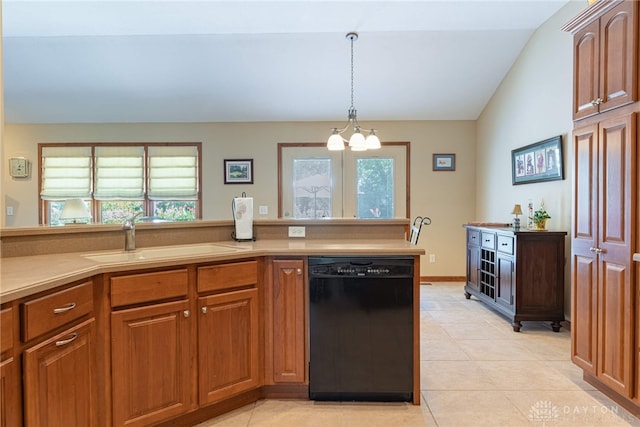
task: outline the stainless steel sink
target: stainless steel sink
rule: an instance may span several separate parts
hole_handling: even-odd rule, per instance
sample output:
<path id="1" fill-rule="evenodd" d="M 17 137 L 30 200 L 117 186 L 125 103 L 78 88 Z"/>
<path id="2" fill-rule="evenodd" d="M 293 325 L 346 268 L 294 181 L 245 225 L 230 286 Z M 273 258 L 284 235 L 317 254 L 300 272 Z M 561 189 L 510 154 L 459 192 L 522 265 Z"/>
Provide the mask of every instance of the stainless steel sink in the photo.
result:
<path id="1" fill-rule="evenodd" d="M 238 252 L 245 248 L 234 247 L 217 244 L 199 244 L 195 245 L 184 245 L 149 248 L 143 248 L 133 251 L 118 251 L 99 253 L 90 253 L 81 255 L 85 258 L 95 261 L 105 263 L 116 263 L 129 261 L 162 259 L 166 259 L 195 256 L 199 256 Z"/>

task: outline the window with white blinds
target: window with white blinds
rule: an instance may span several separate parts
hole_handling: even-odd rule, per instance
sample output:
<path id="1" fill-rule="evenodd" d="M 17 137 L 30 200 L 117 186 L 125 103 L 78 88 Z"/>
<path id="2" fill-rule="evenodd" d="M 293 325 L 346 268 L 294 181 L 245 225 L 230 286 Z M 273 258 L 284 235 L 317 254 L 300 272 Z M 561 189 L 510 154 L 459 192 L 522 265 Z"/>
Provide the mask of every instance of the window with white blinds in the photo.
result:
<path id="1" fill-rule="evenodd" d="M 164 219 L 186 221 L 201 218 L 200 188 L 201 143 L 79 143 L 75 144 L 43 143 L 38 145 L 41 153 L 40 178 L 41 224 L 55 224 L 62 204 L 66 199 L 77 198 L 85 200 L 91 207 L 95 222 L 116 222 L 123 216 L 141 213 L 146 216 L 160 217 Z"/>
<path id="2" fill-rule="evenodd" d="M 107 147 L 97 146 L 94 153 L 95 161 L 95 183 L 94 200 L 138 200 L 144 198 L 144 146 L 105 146 Z"/>
<path id="3" fill-rule="evenodd" d="M 92 155 L 90 146 L 66 146 L 62 147 L 42 147 L 42 178 L 40 195 L 43 200 L 58 200 L 70 198 L 90 198 L 92 193 Z"/>
<path id="4" fill-rule="evenodd" d="M 148 148 L 149 168 L 149 182 L 148 197 L 152 200 L 166 199 L 177 200 L 196 200 L 198 195 L 198 172 L 197 168 L 198 162 L 198 152 L 195 146 L 151 146 Z"/>

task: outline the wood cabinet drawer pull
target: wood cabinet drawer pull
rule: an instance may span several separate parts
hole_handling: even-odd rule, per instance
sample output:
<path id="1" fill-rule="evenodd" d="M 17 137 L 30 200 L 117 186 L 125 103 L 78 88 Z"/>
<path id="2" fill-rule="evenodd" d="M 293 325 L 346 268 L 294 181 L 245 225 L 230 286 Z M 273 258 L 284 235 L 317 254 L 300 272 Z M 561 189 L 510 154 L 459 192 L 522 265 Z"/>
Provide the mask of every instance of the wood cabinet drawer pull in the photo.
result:
<path id="1" fill-rule="evenodd" d="M 190 311 L 188 310 L 184 310 L 183 313 L 184 317 L 187 318 L 190 316 Z"/>
<path id="2" fill-rule="evenodd" d="M 78 337 L 78 333 L 73 333 L 71 337 L 68 339 L 64 340 L 56 341 L 55 345 L 58 347 L 66 345 L 74 341 Z"/>
<path id="3" fill-rule="evenodd" d="M 202 314 L 206 314 L 208 312 L 208 308 L 207 307 L 203 307 L 201 308 Z"/>
<path id="4" fill-rule="evenodd" d="M 75 308 L 76 307 L 76 303 L 72 303 L 74 302 L 71 303 L 65 307 L 57 308 L 53 309 L 53 313 L 55 314 L 59 314 L 67 312 Z"/>

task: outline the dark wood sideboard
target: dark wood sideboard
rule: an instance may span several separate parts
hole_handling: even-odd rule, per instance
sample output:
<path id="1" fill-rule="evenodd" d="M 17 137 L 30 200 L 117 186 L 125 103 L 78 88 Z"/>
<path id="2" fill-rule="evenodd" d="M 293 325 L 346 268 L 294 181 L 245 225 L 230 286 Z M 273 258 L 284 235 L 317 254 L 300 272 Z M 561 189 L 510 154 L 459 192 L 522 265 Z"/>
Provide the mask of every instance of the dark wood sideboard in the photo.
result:
<path id="1" fill-rule="evenodd" d="M 519 332 L 523 321 L 551 321 L 551 326 L 554 332 L 558 332 L 564 319 L 564 282 L 565 240 L 566 232 L 558 231 L 536 231 L 525 229 L 515 230 L 507 228 L 484 227 L 465 225 L 467 232 L 467 265 L 465 295 L 467 299 L 474 296 L 510 319 L 514 332 Z"/>

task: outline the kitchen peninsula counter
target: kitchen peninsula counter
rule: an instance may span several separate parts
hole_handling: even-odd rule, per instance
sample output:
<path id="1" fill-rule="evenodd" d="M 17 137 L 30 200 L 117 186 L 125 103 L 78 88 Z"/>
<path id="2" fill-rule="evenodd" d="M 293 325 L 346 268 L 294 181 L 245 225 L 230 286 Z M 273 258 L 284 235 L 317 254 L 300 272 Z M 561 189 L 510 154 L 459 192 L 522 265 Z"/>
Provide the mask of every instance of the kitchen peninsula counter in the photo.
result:
<path id="1" fill-rule="evenodd" d="M 426 253 L 423 249 L 399 239 L 352 240 L 345 242 L 336 239 L 324 240 L 316 239 L 310 240 L 274 239 L 250 242 L 218 241 L 209 244 L 231 249 L 229 251 L 206 253 L 189 253 L 189 247 L 201 247 L 203 243 L 158 247 L 147 247 L 138 249 L 135 253 L 166 248 L 176 248 L 176 255 L 169 249 L 162 254 L 148 259 L 132 257 L 126 260 L 120 259 L 105 261 L 95 260 L 103 255 L 126 254 L 117 250 L 93 251 L 0 258 L 0 302 L 4 303 L 48 290 L 67 283 L 87 278 L 104 273 L 166 267 L 190 263 L 200 263 L 233 260 L 251 257 L 274 256 L 344 255 L 385 256 L 403 255 L 418 256 Z"/>

